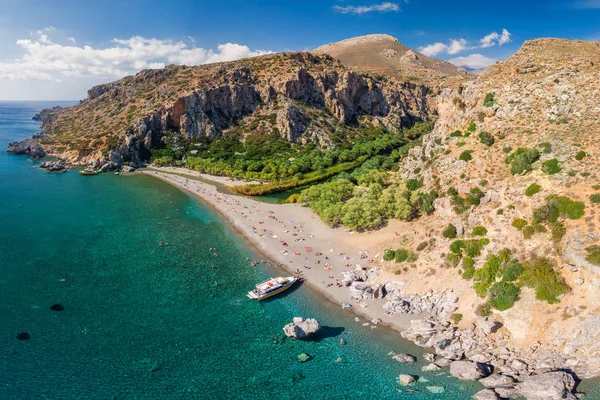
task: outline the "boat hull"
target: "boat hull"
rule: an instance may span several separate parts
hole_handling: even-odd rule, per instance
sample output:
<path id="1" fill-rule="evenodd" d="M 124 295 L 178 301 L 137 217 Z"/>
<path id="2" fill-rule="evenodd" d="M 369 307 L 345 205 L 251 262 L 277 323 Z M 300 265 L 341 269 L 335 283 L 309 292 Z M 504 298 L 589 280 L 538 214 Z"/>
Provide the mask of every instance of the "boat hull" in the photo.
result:
<path id="1" fill-rule="evenodd" d="M 285 291 L 294 285 L 298 280 L 296 277 L 290 277 L 285 285 L 279 288 L 268 293 L 257 293 L 256 291 L 252 291 L 247 294 L 247 297 L 251 299 L 255 299 L 259 301 L 272 297 L 281 293 Z"/>

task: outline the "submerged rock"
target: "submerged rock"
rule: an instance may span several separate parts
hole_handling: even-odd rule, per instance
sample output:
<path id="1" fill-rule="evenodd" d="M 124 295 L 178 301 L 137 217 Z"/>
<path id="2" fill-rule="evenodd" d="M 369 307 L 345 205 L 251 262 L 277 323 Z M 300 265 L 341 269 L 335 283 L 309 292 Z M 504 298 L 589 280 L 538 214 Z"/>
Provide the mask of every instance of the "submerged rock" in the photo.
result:
<path id="1" fill-rule="evenodd" d="M 302 363 L 309 361 L 312 359 L 312 358 L 313 357 L 306 353 L 302 353 L 296 356 L 297 360 L 298 361 Z"/>
<path id="2" fill-rule="evenodd" d="M 427 386 L 426 389 L 430 392 L 435 394 L 439 394 L 444 393 L 445 389 L 445 387 L 441 386 Z"/>
<path id="3" fill-rule="evenodd" d="M 27 332 L 21 332 L 16 335 L 16 337 L 17 339 L 22 341 L 25 340 L 30 340 L 30 334 Z"/>
<path id="4" fill-rule="evenodd" d="M 294 339 L 304 339 L 309 337 L 317 333 L 320 329 L 320 325 L 316 319 L 309 318 L 305 320 L 300 317 L 295 317 L 292 323 L 286 325 L 283 329 L 285 335 Z"/>
<path id="5" fill-rule="evenodd" d="M 403 386 L 408 386 L 416 382 L 416 378 L 411 375 L 406 374 L 402 374 L 398 376 L 399 383 Z"/>
<path id="6" fill-rule="evenodd" d="M 58 311 L 59 312 L 64 310 L 64 306 L 61 306 L 63 305 L 56 303 L 58 304 L 54 304 L 49 308 L 54 311 Z"/>
<path id="7" fill-rule="evenodd" d="M 416 362 L 417 358 L 409 354 L 400 353 L 400 354 L 395 355 L 392 357 L 393 359 L 402 363 L 412 363 Z"/>

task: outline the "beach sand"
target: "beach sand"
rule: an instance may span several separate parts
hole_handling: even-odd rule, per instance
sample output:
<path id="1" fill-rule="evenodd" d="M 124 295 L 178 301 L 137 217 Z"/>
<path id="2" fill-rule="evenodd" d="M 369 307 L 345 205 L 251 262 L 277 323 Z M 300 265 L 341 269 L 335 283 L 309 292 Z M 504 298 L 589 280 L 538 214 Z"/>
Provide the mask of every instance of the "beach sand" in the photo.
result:
<path id="1" fill-rule="evenodd" d="M 140 173 L 156 177 L 204 201 L 215 209 L 235 227 L 252 244 L 270 259 L 292 274 L 300 273 L 306 283 L 340 306 L 347 302 L 353 305 L 352 310 L 370 321 L 377 318 L 381 319 L 381 323 L 399 331 L 405 330 L 418 315 L 388 315 L 383 308 L 386 299 L 374 299 L 360 304 L 352 299 L 349 289 L 341 286 L 342 272 L 346 270 L 353 270 L 359 265 L 368 269 L 378 267 L 376 261 L 382 255 L 368 253 L 366 249 L 360 246 L 360 235 L 340 229 L 331 228 L 321 221 L 309 208 L 294 204 L 267 204 L 245 196 L 230 195 L 219 192 L 216 186 L 207 182 L 212 176 L 202 174 L 202 181 L 193 179 L 193 171 L 178 169 L 154 168 L 150 170 L 140 170 Z M 216 183 L 232 185 L 231 181 L 220 181 Z M 255 283 L 249 283 L 249 291 Z"/>

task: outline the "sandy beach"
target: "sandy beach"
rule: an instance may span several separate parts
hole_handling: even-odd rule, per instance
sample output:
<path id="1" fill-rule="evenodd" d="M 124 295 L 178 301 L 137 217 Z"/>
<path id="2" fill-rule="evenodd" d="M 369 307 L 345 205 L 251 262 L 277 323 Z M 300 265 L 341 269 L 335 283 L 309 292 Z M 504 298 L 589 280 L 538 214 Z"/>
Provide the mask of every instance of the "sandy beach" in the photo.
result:
<path id="1" fill-rule="evenodd" d="M 383 324 L 399 331 L 405 330 L 409 325 L 411 320 L 419 316 L 405 314 L 387 315 L 382 305 L 388 300 L 374 299 L 367 302 L 353 300 L 349 290 L 341 285 L 342 271 L 354 270 L 358 266 L 368 268 L 378 268 L 377 260 L 381 258 L 381 254 L 370 254 L 367 249 L 360 246 L 360 235 L 340 229 L 331 228 L 322 222 L 310 209 L 294 204 L 267 204 L 245 196 L 229 195 L 219 192 L 216 186 L 207 182 L 212 176 L 204 174 L 199 174 L 202 180 L 193 179 L 195 171 L 154 168 L 150 170 L 141 170 L 140 173 L 156 177 L 200 199 L 214 208 L 225 218 L 248 240 L 268 258 L 290 273 L 303 275 L 304 282 L 324 295 L 333 302 L 341 306 L 347 302 L 353 305 L 352 311 L 364 317 L 369 321 L 379 318 Z M 216 181 L 232 185 L 231 181 Z M 254 284 L 249 282 L 249 289 Z"/>

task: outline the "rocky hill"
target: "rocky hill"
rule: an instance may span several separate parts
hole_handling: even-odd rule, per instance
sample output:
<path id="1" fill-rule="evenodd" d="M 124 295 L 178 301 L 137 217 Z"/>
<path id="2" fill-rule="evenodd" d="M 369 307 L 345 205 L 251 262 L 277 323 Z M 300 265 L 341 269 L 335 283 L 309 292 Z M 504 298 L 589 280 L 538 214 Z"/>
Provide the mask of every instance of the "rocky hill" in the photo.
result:
<path id="1" fill-rule="evenodd" d="M 381 124 L 394 130 L 420 121 L 432 119 L 435 108 L 435 95 L 428 86 L 391 77 L 382 81 L 349 68 L 327 55 L 314 55 L 310 53 L 282 53 L 237 61 L 193 67 L 183 66 L 170 66 L 164 69 L 142 71 L 136 75 L 89 89 L 87 98 L 75 106 L 65 109 L 55 108 L 41 113 L 43 137 L 39 142 L 48 153 L 76 164 L 115 162 L 128 162 L 138 164 L 148 159 L 149 150 L 162 147 L 168 142 L 208 140 L 230 135 L 242 140 L 249 134 L 277 134 L 293 143 L 311 143 L 321 148 L 331 148 L 333 134 L 350 140 L 359 127 Z"/>
<path id="2" fill-rule="evenodd" d="M 380 249 L 423 245 L 413 269 L 399 270 L 397 263 L 389 262 L 387 268 L 399 273 L 411 291 L 418 292 L 424 287 L 442 291 L 451 288 L 460 299 L 457 312 L 465 327 L 479 315 L 492 313 L 504 326 L 501 335 L 505 346 L 521 350 L 513 357 L 530 358 L 544 349 L 548 368 L 569 366 L 583 377 L 600 376 L 599 309 L 595 306 L 600 300 L 599 214 L 600 190 L 600 149 L 596 139 L 600 133 L 600 43 L 554 39 L 539 39 L 525 42 L 520 50 L 508 59 L 491 67 L 475 81 L 467 83 L 457 89 L 447 89 L 437 99 L 438 120 L 432 133 L 401 162 L 400 174 L 406 179 L 416 179 L 439 193 L 433 215 L 419 220 L 419 224 L 405 223 L 410 234 L 382 241 Z M 519 290 L 516 296 L 497 291 L 513 288 L 501 271 L 511 265 L 511 256 L 529 271 L 538 271 L 535 279 L 517 279 Z M 509 297 L 517 301 L 499 304 L 498 299 L 505 301 Z"/>
<path id="3" fill-rule="evenodd" d="M 425 82 L 432 86 L 442 85 L 447 86 L 454 84 L 456 85 L 465 80 L 473 79 L 473 74 L 448 62 L 428 57 L 403 45 L 394 37 L 383 34 L 373 34 L 349 39 L 324 45 L 312 50 L 312 54 L 328 54 L 339 60 L 345 65 L 356 70 L 370 73 L 374 75 L 398 76 L 419 82 Z"/>

